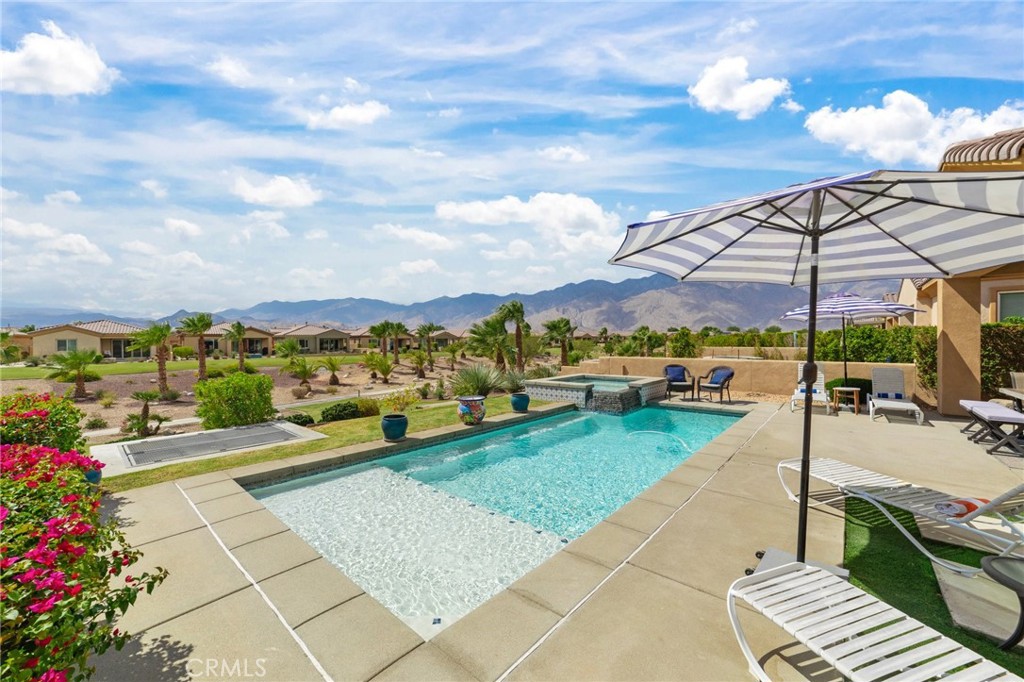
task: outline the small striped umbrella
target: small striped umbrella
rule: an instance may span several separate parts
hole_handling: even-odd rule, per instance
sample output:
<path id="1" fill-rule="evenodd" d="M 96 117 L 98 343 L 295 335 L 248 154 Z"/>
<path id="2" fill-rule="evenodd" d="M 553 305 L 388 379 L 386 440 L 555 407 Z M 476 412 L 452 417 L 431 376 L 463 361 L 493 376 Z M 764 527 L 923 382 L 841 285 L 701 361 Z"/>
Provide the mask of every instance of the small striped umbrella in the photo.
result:
<path id="1" fill-rule="evenodd" d="M 848 382 L 846 334 L 846 326 L 848 322 L 898 317 L 915 312 L 923 311 L 904 304 L 862 297 L 849 292 L 833 294 L 818 301 L 816 312 L 816 319 L 842 319 L 842 346 L 844 369 L 844 382 Z M 780 319 L 808 321 L 810 317 L 810 306 L 804 306 L 783 314 Z"/>
<path id="2" fill-rule="evenodd" d="M 623 243 L 609 262 L 667 274 L 683 281 L 737 281 L 777 283 L 809 287 L 808 345 L 804 379 L 809 385 L 816 379 L 814 351 L 818 283 L 916 277 L 940 278 L 1024 260 L 1024 171 L 958 173 L 891 171 L 881 170 L 822 179 L 628 226 Z M 811 430 L 811 392 L 807 393 L 803 425 L 800 505 L 797 538 L 797 561 L 805 561 Z"/>

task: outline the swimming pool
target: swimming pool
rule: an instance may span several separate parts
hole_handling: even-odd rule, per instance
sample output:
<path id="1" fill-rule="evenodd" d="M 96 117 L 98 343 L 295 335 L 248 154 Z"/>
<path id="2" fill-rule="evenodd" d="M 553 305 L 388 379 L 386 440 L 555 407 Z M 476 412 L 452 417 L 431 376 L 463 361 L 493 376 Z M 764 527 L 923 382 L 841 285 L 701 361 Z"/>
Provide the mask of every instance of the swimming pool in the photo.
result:
<path id="1" fill-rule="evenodd" d="M 630 378 L 617 379 L 613 378 L 575 377 L 571 377 L 562 380 L 568 383 L 581 384 L 588 384 L 592 385 L 593 389 L 599 391 L 617 391 L 630 388 Z"/>
<path id="2" fill-rule="evenodd" d="M 429 638 L 528 572 L 651 485 L 737 420 L 735 415 L 647 407 L 622 417 L 592 413 L 568 413 L 497 431 L 253 490 L 252 494 L 314 548 L 424 637 Z"/>

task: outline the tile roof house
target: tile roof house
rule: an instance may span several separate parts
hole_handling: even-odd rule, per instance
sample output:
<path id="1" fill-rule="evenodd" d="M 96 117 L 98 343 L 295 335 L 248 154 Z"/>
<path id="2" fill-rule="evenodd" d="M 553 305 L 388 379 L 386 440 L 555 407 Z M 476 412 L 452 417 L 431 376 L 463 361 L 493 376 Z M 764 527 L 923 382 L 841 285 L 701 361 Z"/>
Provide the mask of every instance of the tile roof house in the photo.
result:
<path id="1" fill-rule="evenodd" d="M 246 334 L 244 340 L 245 354 L 250 355 L 268 355 L 272 352 L 274 335 L 271 331 L 253 326 L 246 326 Z M 216 350 L 231 354 L 237 353 L 237 344 L 232 342 L 228 349 L 228 342 L 224 340 L 224 334 L 232 327 L 233 322 L 223 322 L 214 325 L 204 335 L 204 343 L 208 355 Z M 198 351 L 199 336 L 185 334 L 179 331 L 174 345 L 186 346 Z"/>
<path id="2" fill-rule="evenodd" d="M 274 333 L 274 338 L 276 342 L 287 339 L 296 339 L 303 353 L 337 353 L 349 351 L 350 333 L 325 325 L 304 324 Z"/>
<path id="3" fill-rule="evenodd" d="M 109 320 L 101 319 L 93 321 L 56 325 L 36 330 L 28 334 L 32 341 L 32 354 L 42 357 L 75 350 L 93 349 L 109 358 L 122 359 L 135 359 L 149 357 L 149 349 L 131 351 L 127 349 L 132 343 L 132 335 L 145 329 L 137 325 Z"/>

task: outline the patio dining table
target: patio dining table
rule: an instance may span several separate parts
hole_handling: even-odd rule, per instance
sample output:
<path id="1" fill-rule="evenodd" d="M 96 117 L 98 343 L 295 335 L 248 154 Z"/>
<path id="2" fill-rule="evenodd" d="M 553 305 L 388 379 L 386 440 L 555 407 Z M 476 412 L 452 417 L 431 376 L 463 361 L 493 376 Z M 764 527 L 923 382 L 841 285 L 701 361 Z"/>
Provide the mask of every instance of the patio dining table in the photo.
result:
<path id="1" fill-rule="evenodd" d="M 999 392 L 1004 395 L 1013 399 L 1014 409 L 1020 412 L 1024 412 L 1024 390 L 1016 388 L 998 388 Z"/>

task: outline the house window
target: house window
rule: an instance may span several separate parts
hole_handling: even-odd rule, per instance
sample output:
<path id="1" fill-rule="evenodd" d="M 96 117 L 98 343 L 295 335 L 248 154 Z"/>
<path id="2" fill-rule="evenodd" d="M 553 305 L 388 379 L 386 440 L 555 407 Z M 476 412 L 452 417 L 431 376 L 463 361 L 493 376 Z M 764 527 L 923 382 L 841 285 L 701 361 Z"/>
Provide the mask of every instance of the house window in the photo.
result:
<path id="1" fill-rule="evenodd" d="M 57 352 L 72 352 L 77 350 L 77 339 L 57 339 L 56 344 Z"/>
<path id="2" fill-rule="evenodd" d="M 320 352 L 336 352 L 340 351 L 340 339 L 334 338 L 324 338 L 319 340 L 319 346 Z"/>
<path id="3" fill-rule="evenodd" d="M 308 353 L 310 349 L 309 344 L 309 339 L 303 338 L 298 340 L 299 346 L 300 348 L 300 352 L 304 353 Z"/>
<path id="4" fill-rule="evenodd" d="M 1024 317 L 1024 291 L 998 292 L 998 306 L 997 317 L 1000 322 L 1011 316 Z"/>
<path id="5" fill-rule="evenodd" d="M 118 359 L 135 358 L 140 358 L 149 357 L 150 353 L 150 347 L 140 349 L 128 350 L 133 343 L 132 339 L 113 339 L 111 342 L 111 356 Z"/>

